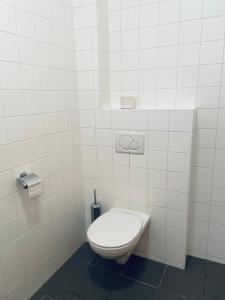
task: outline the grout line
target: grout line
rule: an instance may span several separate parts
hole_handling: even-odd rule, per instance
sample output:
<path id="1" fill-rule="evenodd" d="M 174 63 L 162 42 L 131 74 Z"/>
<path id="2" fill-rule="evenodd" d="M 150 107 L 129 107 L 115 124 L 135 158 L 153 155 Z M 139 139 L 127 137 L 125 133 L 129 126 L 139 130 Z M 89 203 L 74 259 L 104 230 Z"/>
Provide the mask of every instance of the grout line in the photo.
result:
<path id="1" fill-rule="evenodd" d="M 162 275 L 161 278 L 160 282 L 155 295 L 155 298 L 156 300 L 159 294 L 160 289 L 164 280 L 167 269 L 168 266 L 166 264 Z"/>
<path id="2" fill-rule="evenodd" d="M 179 1 L 179 13 L 178 28 L 177 39 L 178 37 L 177 53 L 177 58 L 176 65 L 177 63 L 176 78 L 176 85 L 175 89 L 176 89 L 175 97 L 175 101 L 174 105 L 176 109 L 177 106 L 178 91 L 179 87 L 178 83 L 179 73 L 180 66 L 179 63 L 180 47 L 181 46 L 179 42 L 180 40 L 180 33 L 181 29 L 180 31 L 181 23 L 181 1 Z"/>
<path id="3" fill-rule="evenodd" d="M 157 289 L 157 287 L 145 282 L 138 280 L 128 276 L 129 275 L 122 275 L 119 277 L 125 278 L 130 280 L 144 285 L 149 286 L 153 288 Z"/>

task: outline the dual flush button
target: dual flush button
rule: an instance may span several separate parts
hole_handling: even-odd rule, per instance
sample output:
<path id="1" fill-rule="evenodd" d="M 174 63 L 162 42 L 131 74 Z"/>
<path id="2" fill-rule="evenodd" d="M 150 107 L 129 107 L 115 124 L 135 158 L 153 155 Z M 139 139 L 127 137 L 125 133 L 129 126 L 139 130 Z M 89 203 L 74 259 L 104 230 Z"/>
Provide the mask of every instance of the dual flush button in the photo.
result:
<path id="1" fill-rule="evenodd" d="M 144 134 L 134 133 L 131 134 L 127 133 L 116 133 L 115 136 L 115 142 L 116 152 L 124 153 L 143 154 L 144 154 Z"/>

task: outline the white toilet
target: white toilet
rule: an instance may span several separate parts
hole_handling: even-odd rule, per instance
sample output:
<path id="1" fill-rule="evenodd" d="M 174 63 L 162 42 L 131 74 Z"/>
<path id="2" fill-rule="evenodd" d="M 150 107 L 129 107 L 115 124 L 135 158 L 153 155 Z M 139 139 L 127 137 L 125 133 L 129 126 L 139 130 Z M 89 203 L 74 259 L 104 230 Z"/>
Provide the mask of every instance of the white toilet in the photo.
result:
<path id="1" fill-rule="evenodd" d="M 106 213 L 102 215 L 93 222 L 90 226 L 87 232 L 87 237 L 90 245 L 94 252 L 105 258 L 110 259 L 115 259 L 117 263 L 122 264 L 126 263 L 132 253 L 137 245 L 146 227 L 150 220 L 150 216 L 146 214 L 134 211 L 116 208 L 112 208 Z"/>

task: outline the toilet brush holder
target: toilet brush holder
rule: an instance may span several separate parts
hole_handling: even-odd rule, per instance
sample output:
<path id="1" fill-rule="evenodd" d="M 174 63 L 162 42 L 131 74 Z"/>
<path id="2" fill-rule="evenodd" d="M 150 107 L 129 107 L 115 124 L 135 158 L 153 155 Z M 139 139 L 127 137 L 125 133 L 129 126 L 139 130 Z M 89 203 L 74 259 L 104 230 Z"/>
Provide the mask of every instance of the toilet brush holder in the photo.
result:
<path id="1" fill-rule="evenodd" d="M 94 189 L 94 203 L 91 204 L 91 222 L 94 222 L 101 214 L 101 207 L 100 203 L 97 202 L 96 196 L 96 192 Z"/>

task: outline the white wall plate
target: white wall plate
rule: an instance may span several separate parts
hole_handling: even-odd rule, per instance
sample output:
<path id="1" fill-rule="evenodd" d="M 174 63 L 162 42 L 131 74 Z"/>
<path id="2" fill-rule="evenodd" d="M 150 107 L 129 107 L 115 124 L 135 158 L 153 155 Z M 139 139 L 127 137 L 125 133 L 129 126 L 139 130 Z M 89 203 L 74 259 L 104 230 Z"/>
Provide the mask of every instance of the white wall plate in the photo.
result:
<path id="1" fill-rule="evenodd" d="M 133 134 L 127 133 L 116 133 L 115 136 L 115 146 L 116 152 L 124 153 L 143 154 L 144 154 L 144 140 L 145 138 L 143 133 L 131 133 Z"/>

